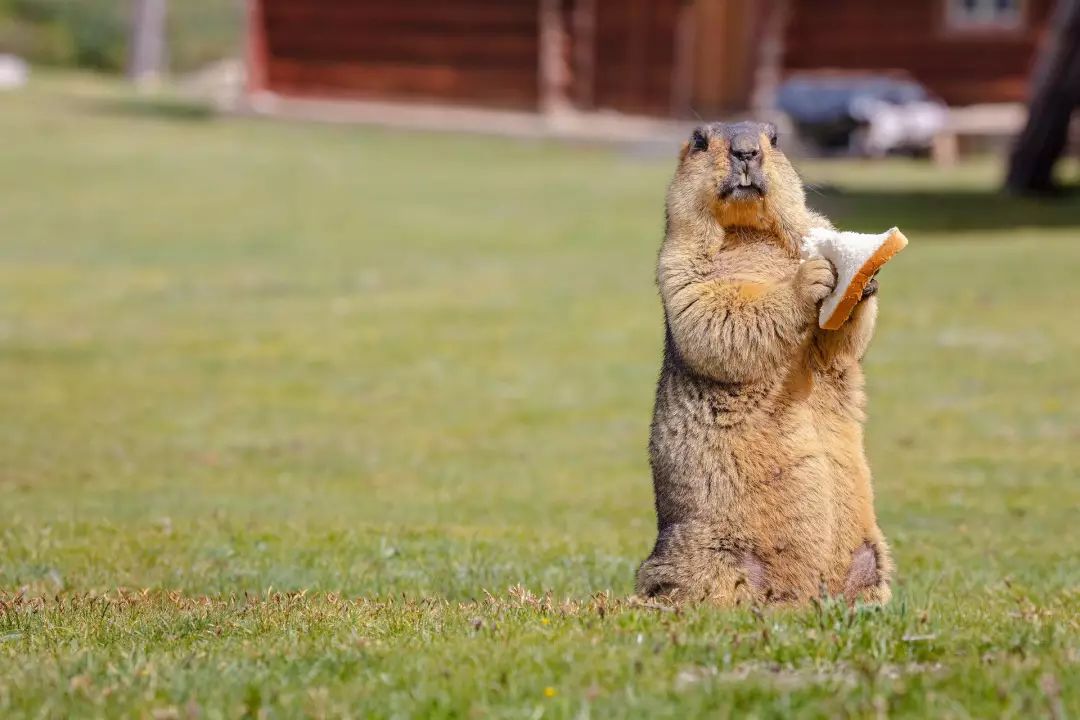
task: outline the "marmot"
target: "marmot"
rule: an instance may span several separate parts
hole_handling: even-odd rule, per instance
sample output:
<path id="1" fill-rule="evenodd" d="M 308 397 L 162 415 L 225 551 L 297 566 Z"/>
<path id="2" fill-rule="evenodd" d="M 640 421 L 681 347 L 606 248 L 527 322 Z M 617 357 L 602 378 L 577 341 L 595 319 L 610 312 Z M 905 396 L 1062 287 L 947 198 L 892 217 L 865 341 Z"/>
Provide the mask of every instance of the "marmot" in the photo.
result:
<path id="1" fill-rule="evenodd" d="M 696 129 L 680 153 L 678 168 L 668 190 L 666 235 L 659 254 L 657 275 L 667 328 L 649 444 L 658 524 L 656 546 L 637 572 L 637 594 L 680 601 L 706 599 L 729 605 L 743 601 L 800 603 L 826 592 L 854 601 L 885 603 L 890 598 L 891 558 L 875 517 L 869 469 L 863 448 L 864 382 L 860 364 L 875 327 L 877 284 L 871 282 L 847 323 L 834 332 L 817 328 L 818 305 L 835 287 L 834 268 L 823 258 L 799 262 L 799 242 L 812 226 L 831 227 L 827 219 L 807 209 L 801 180 L 777 145 L 776 127 L 768 123 L 711 124 Z"/>

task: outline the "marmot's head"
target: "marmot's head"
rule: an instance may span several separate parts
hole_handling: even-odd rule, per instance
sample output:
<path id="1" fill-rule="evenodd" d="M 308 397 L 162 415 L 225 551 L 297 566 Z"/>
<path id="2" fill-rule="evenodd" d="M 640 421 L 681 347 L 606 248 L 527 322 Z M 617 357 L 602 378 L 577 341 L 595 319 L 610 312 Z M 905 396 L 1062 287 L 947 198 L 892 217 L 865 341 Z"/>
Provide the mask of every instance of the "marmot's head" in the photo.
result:
<path id="1" fill-rule="evenodd" d="M 667 206 L 669 221 L 688 226 L 713 222 L 724 228 L 754 228 L 770 231 L 794 250 L 809 220 L 801 180 L 783 153 L 777 148 L 777 128 L 770 123 L 741 122 L 733 124 L 714 123 L 698 127 L 683 146 L 677 171 L 669 189 Z"/>

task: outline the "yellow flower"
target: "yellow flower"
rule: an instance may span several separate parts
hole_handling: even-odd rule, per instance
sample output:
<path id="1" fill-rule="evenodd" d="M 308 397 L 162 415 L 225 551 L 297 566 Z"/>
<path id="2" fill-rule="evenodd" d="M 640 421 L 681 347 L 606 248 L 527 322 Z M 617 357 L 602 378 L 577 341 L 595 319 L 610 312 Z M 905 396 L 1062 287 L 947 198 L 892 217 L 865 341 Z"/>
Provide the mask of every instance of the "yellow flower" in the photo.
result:
<path id="1" fill-rule="evenodd" d="M 552 698 L 556 696 L 557 692 L 553 687 L 547 686 L 549 687 L 545 687 L 544 692 L 545 697 Z"/>
<path id="2" fill-rule="evenodd" d="M 541 619 L 541 623 L 544 625 L 548 625 L 550 622 L 550 620 L 546 617 L 542 618 Z"/>

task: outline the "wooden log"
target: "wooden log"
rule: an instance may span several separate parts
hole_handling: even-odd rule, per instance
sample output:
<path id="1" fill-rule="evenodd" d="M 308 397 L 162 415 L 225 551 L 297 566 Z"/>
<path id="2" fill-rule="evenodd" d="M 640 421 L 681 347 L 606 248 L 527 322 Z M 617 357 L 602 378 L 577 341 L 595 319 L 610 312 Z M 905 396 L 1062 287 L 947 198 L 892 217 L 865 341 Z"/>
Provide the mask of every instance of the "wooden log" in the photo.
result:
<path id="1" fill-rule="evenodd" d="M 520 109 L 535 109 L 537 100 L 536 74 L 498 68 L 464 68 L 453 66 L 419 66 L 408 64 L 368 64 L 295 61 L 272 57 L 269 63 L 270 90 L 288 95 L 295 95 L 398 100 L 445 100 L 482 103 L 487 105 Z"/>
<path id="2" fill-rule="evenodd" d="M 493 64 L 531 69 L 537 65 L 538 40 L 532 36 L 490 36 L 480 41 L 473 35 L 465 33 L 417 34 L 394 36 L 368 30 L 361 33 L 324 32 L 296 29 L 281 29 L 271 27 L 269 35 L 276 56 L 297 59 L 324 59 L 329 60 L 414 62 L 418 64 L 460 63 Z"/>

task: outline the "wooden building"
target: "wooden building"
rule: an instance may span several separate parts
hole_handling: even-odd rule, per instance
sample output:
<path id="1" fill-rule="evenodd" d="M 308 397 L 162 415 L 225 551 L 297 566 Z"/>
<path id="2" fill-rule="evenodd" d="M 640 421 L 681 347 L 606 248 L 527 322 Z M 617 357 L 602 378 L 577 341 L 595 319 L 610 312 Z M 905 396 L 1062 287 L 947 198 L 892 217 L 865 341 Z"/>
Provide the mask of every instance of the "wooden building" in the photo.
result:
<path id="1" fill-rule="evenodd" d="M 881 2 L 866 0 L 793 0 L 789 3 L 784 40 L 784 69 L 786 73 L 830 69 L 849 71 L 904 71 L 950 105 L 1024 101 L 1038 45 L 1047 28 L 1054 0 L 906 0 L 902 2 Z"/>
<path id="2" fill-rule="evenodd" d="M 535 107 L 538 99 L 539 19 L 535 0 L 249 0 L 250 36 L 249 67 L 251 88 L 287 95 L 439 101 L 521 108 Z"/>
<path id="3" fill-rule="evenodd" d="M 455 103 L 524 110 L 542 110 L 562 106 L 588 110 L 610 109 L 633 114 L 683 116 L 695 111 L 712 114 L 747 106 L 756 60 L 754 49 L 765 4 L 736 0 L 596 0 L 248 0 L 248 65 L 250 90 L 284 95 Z"/>
<path id="4" fill-rule="evenodd" d="M 869 0 L 248 0 L 248 66 L 250 91 L 295 96 L 415 101 L 538 111 L 570 109 L 675 117 L 714 116 L 746 109 L 785 74 L 817 70 L 906 72 L 952 104 L 1022 100 L 1038 40 L 1046 25 L 1052 0 L 907 0 L 898 3 Z"/>

